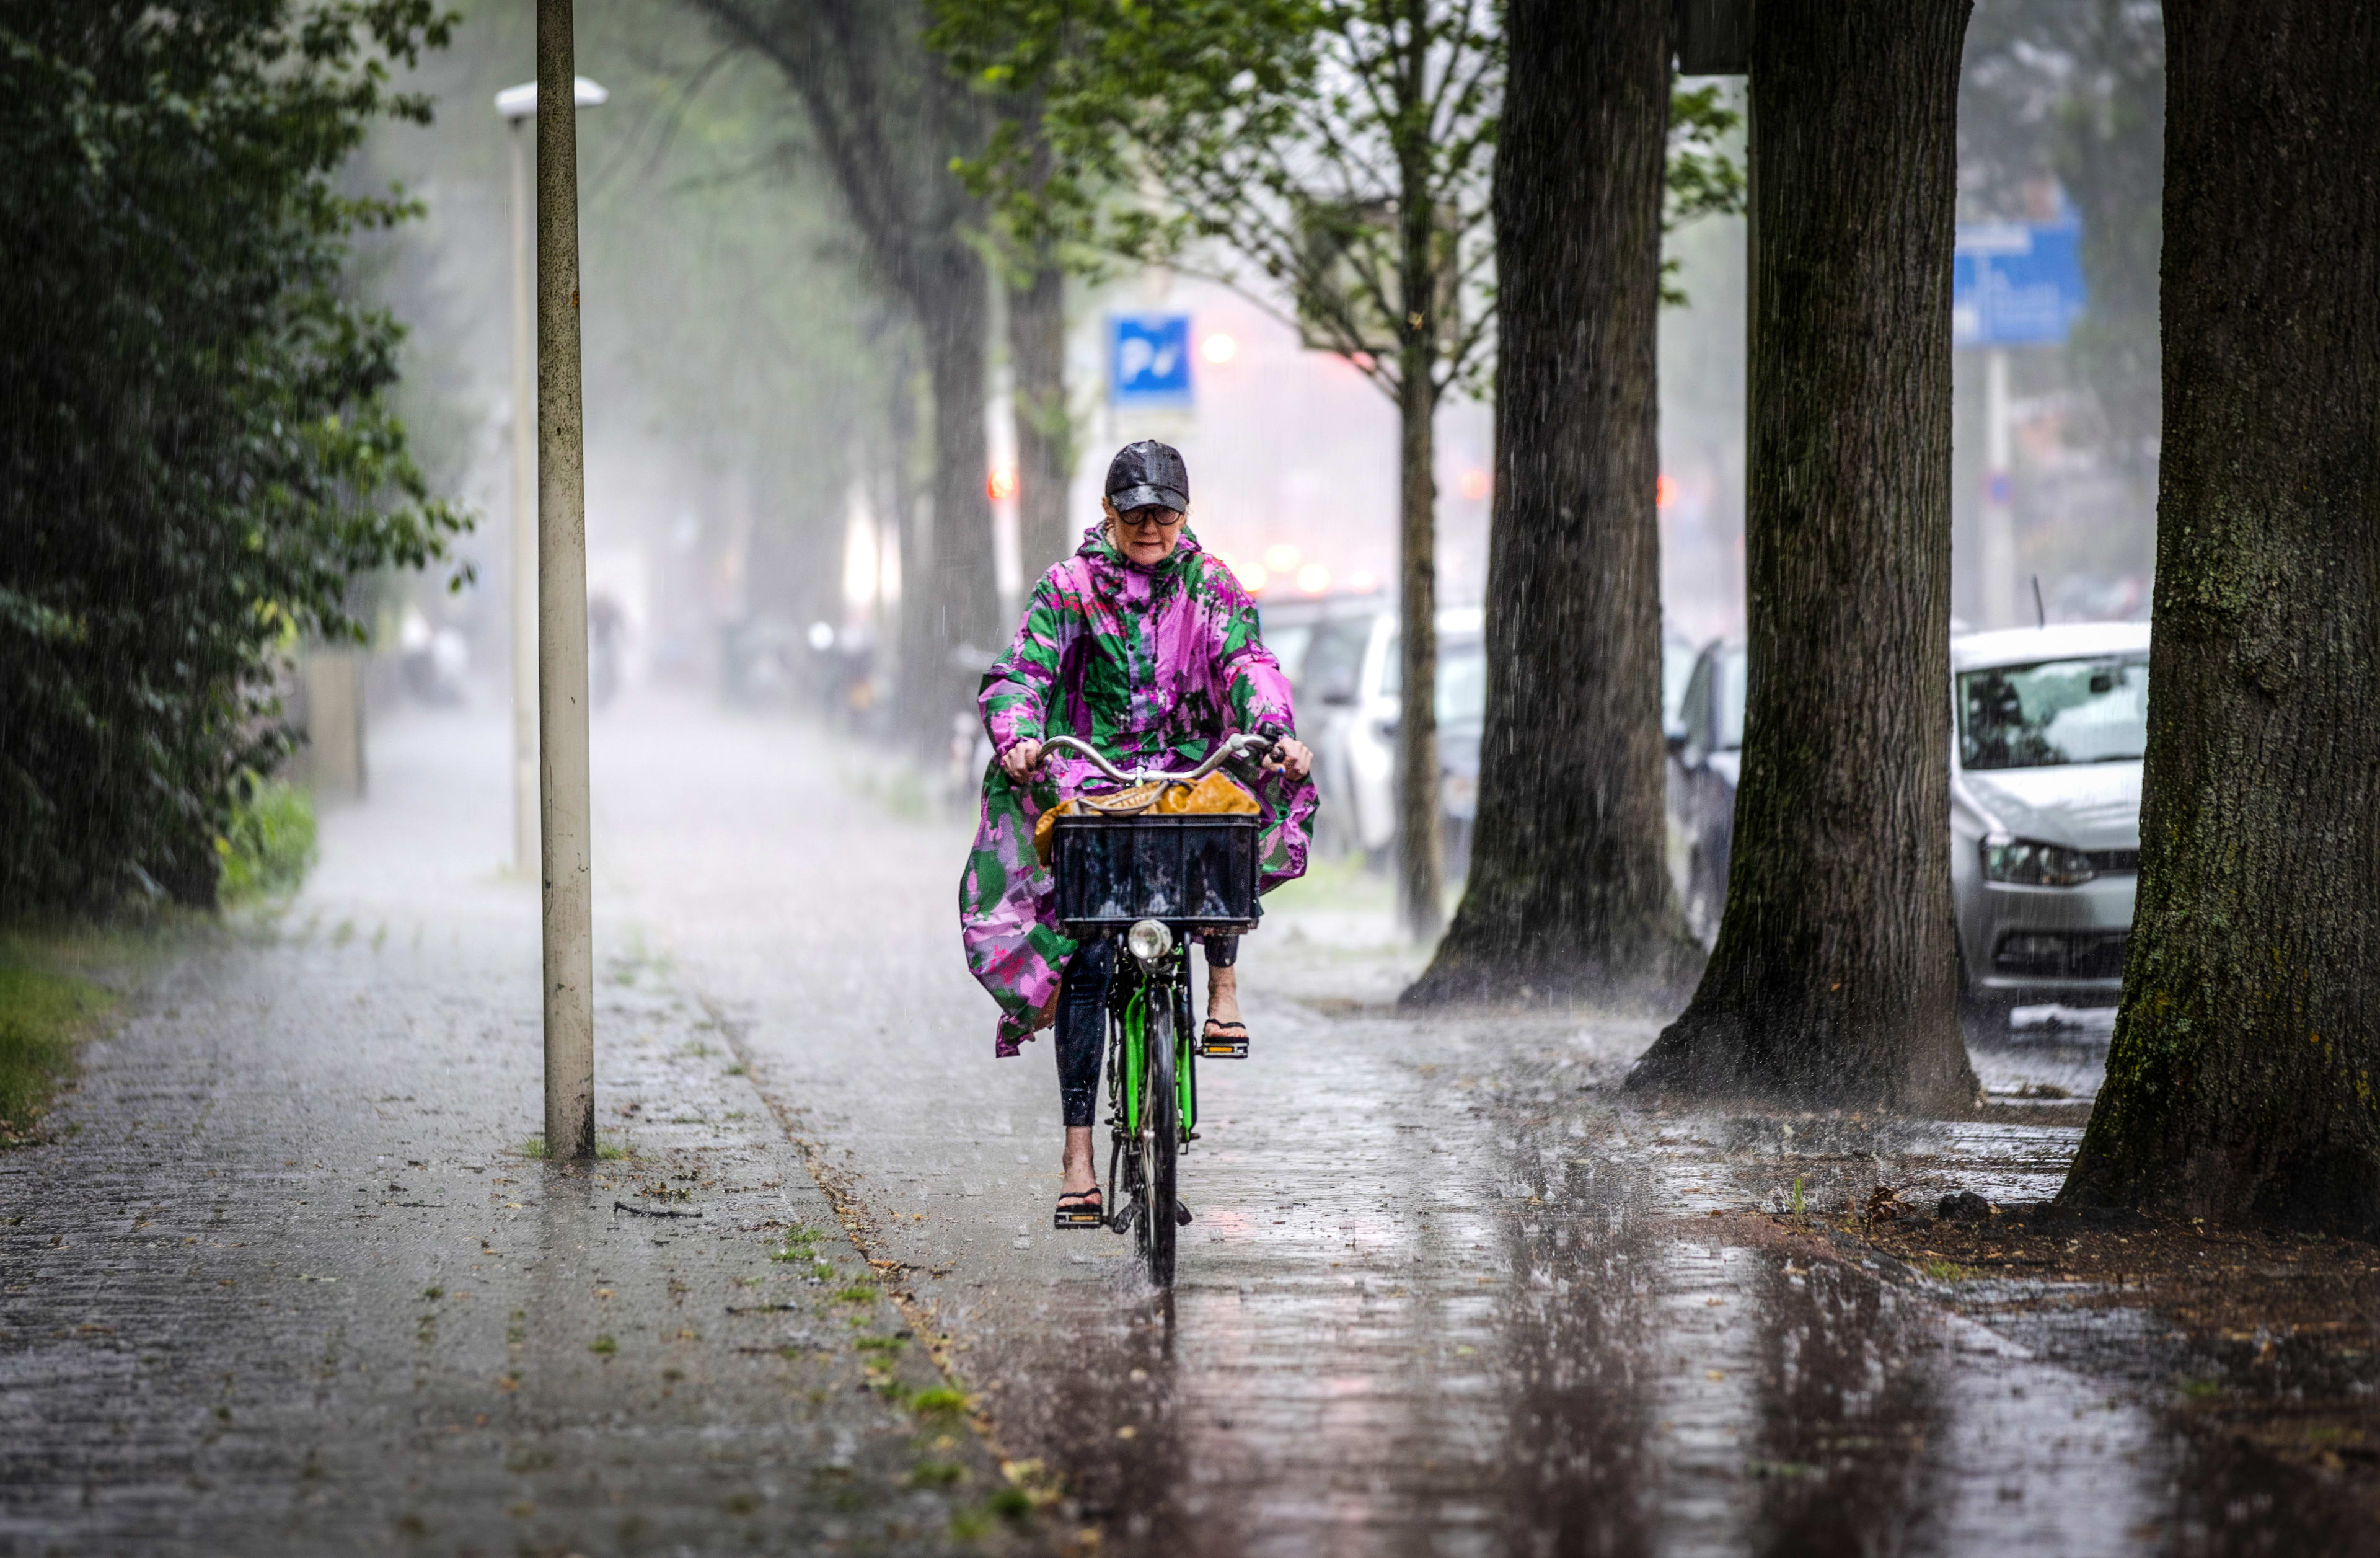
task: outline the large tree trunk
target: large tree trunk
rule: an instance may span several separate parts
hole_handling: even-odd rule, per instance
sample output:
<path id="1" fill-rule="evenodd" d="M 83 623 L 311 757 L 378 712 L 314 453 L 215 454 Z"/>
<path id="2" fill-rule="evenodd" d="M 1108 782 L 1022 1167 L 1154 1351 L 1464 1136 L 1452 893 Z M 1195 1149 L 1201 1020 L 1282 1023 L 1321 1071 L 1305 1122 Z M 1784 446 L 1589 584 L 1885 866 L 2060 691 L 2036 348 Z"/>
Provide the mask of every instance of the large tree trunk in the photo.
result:
<path id="1" fill-rule="evenodd" d="M 1664 761 L 1660 718 L 1656 344 L 1668 90 L 1667 6 L 1660 0 L 1515 0 L 1508 13 L 1509 69 L 1497 156 L 1496 229 L 1499 286 L 1497 451 L 1487 626 L 1490 672 L 1476 822 L 1467 887 L 1454 922 L 1407 1004 L 1531 991 L 1549 995 L 1657 995 L 1681 990 L 1703 961 L 1676 907 L 1664 859 Z"/>
<path id="2" fill-rule="evenodd" d="M 1718 940 L 1693 1000 L 1635 1068 L 1631 1087 L 1948 1113 L 1971 1108 L 1976 1089 L 1958 1030 L 1948 846 L 1950 344 L 1955 103 L 1967 0 L 1760 0 L 1751 45 L 1754 276 L 1747 549 L 1750 699 L 1727 903 Z"/>
<path id="3" fill-rule="evenodd" d="M 1442 923 L 1443 877 L 1439 819 L 1439 770 L 1435 720 L 1436 644 L 1434 423 L 1435 398 L 1426 371 L 1417 376 L 1409 371 L 1401 387 L 1400 719 L 1397 744 L 1397 862 L 1402 919 L 1410 936 L 1422 942 L 1436 936 Z M 1409 368 L 1416 354 L 1406 352 Z"/>
<path id="4" fill-rule="evenodd" d="M 941 247 L 916 301 L 921 323 L 933 408 L 933 469 L 929 489 L 931 513 L 924 578 L 914 586 L 905 575 L 905 596 L 919 585 L 920 631 L 932 660 L 912 668 L 911 683 L 918 691 L 919 734 L 930 747 L 951 736 L 953 716 L 971 711 L 979 673 L 1007 639 L 999 609 L 987 481 L 987 270 L 978 253 L 955 236 Z"/>
<path id="5" fill-rule="evenodd" d="M 1054 265 L 1044 265 L 1025 286 L 1011 286 L 1007 293 L 1010 355 L 1013 363 L 1021 571 L 1027 591 L 1042 571 L 1074 550 L 1067 519 L 1068 493 L 1076 455 L 1064 373 L 1066 343 L 1063 273 Z"/>
<path id="6" fill-rule="evenodd" d="M 2380 1229 L 2380 7 L 2324 0 L 2168 0 L 2161 493 L 2140 893 L 2108 1073 L 2062 1199 L 2219 1219 L 2253 1219 L 2375 1236 Z"/>
<path id="7" fill-rule="evenodd" d="M 1397 858 L 1401 915 L 1409 936 L 1425 943 L 1436 937 L 1444 922 L 1439 766 L 1436 727 L 1435 416 L 1439 391 L 1436 379 L 1439 357 L 1437 212 L 1428 177 L 1428 149 L 1408 131 L 1400 140 L 1399 290 L 1407 314 L 1399 324 L 1400 500 L 1400 715 L 1397 744 Z M 1399 101 L 1409 105 L 1424 102 L 1426 51 L 1410 48 Z M 1416 35 L 1422 29 L 1417 13 L 1412 23 Z"/>
<path id="8" fill-rule="evenodd" d="M 924 720 L 917 708 L 920 680 L 915 667 L 932 653 L 925 630 L 926 537 L 920 532 L 921 479 L 930 469 L 930 456 L 923 453 L 920 409 L 927 393 L 904 331 L 904 338 L 887 353 L 885 419 L 887 440 L 880 485 L 886 506 L 879 535 L 892 543 L 898 590 L 890 620 L 880 624 L 880 649 L 886 654 L 880 682 L 892 699 L 892 727 L 915 738 L 923 728 Z"/>

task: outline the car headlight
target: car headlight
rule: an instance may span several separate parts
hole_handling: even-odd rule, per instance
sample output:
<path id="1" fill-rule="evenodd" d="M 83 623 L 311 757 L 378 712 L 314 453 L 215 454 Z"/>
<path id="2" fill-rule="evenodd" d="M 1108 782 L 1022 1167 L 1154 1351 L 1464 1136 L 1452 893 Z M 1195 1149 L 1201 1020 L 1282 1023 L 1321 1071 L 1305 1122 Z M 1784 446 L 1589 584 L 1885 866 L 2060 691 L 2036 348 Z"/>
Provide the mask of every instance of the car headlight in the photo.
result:
<path id="1" fill-rule="evenodd" d="M 1172 951 L 1173 944 L 1172 935 L 1165 925 L 1153 919 L 1144 919 L 1133 925 L 1127 934 L 1127 947 L 1132 955 L 1146 968 L 1153 965 Z"/>
<path id="2" fill-rule="evenodd" d="M 2036 841 L 2020 839 L 1985 843 L 1982 848 L 1983 874 L 1990 881 L 2031 885 L 2072 886 L 2090 881 L 2097 874 L 2086 854 L 2065 846 Z"/>

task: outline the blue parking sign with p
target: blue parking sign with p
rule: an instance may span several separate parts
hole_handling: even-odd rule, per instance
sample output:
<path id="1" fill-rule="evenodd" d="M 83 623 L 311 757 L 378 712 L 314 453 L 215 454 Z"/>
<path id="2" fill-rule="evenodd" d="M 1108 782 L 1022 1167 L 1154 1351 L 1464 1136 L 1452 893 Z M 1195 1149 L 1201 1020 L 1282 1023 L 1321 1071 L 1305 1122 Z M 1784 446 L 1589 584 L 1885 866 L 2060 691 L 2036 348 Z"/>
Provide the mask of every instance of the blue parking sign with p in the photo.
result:
<path id="1" fill-rule="evenodd" d="M 1191 319 L 1187 314 L 1112 315 L 1110 320 L 1109 361 L 1111 402 L 1121 406 L 1187 406 L 1192 398 L 1190 355 Z"/>
<path id="2" fill-rule="evenodd" d="M 2070 215 L 2055 223 L 1960 225 L 1955 236 L 1951 312 L 1953 347 L 1990 347 L 2063 343 L 2086 306 L 2087 295 L 2081 256 L 2082 231 L 2079 221 Z"/>

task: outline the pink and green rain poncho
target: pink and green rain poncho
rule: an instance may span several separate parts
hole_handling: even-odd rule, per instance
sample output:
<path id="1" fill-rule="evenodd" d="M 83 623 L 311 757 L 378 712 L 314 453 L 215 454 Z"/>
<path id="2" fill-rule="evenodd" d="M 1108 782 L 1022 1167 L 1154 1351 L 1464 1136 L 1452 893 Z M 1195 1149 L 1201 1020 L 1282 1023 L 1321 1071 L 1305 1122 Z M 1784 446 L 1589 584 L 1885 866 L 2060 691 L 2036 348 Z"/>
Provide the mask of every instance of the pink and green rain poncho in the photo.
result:
<path id="1" fill-rule="evenodd" d="M 1022 741 L 1071 734 L 1100 749 L 1121 767 L 1189 771 L 1226 735 L 1269 727 L 1294 733 L 1294 716 L 1288 681 L 1260 639 L 1257 605 L 1223 564 L 1204 552 L 1186 525 L 1172 554 L 1151 568 L 1125 560 L 1096 525 L 1075 554 L 1049 569 L 1037 585 L 1013 644 L 983 676 L 978 700 L 983 723 L 997 754 Z M 986 772 L 978 831 L 960 886 L 962 935 L 970 970 L 1001 1006 L 995 1053 L 1012 1057 L 1051 1006 L 1066 959 L 1077 945 L 1054 924 L 1053 882 L 1036 856 L 1033 829 L 1041 811 L 1079 792 L 1114 787 L 1077 753 L 1053 753 L 1026 783 L 1013 782 L 996 760 Z M 1313 783 L 1271 771 L 1259 786 L 1260 891 L 1303 875 L 1317 795 Z"/>

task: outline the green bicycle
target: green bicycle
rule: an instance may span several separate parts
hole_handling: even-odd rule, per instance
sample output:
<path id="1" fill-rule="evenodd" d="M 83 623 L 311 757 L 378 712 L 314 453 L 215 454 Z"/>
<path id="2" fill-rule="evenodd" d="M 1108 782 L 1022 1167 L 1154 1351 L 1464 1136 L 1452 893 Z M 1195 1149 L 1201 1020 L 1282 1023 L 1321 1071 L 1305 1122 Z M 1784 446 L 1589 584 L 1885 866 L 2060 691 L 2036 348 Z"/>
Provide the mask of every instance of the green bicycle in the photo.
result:
<path id="1" fill-rule="evenodd" d="M 1190 1219 L 1177 1194 L 1179 1157 L 1197 1137 L 1196 1055 L 1187 943 L 1199 933 L 1238 933 L 1256 927 L 1258 818 L 1249 814 L 1151 814 L 1154 795 L 1136 810 L 1091 809 L 1055 822 L 1052 862 L 1061 925 L 1077 942 L 1121 938 L 1123 944 L 1108 995 L 1108 1089 L 1111 1147 L 1105 1205 L 1118 1208 L 1107 1223 L 1115 1233 L 1132 1235 L 1151 1284 L 1168 1289 L 1173 1282 L 1178 1228 Z M 1072 736 L 1052 737 L 1046 747 L 1075 749 L 1120 785 L 1192 785 L 1234 759 L 1261 764 L 1280 737 L 1266 734 L 1231 736 L 1189 773 L 1123 772 L 1094 749 Z M 1216 1054 L 1235 1053 L 1220 1041 Z"/>

